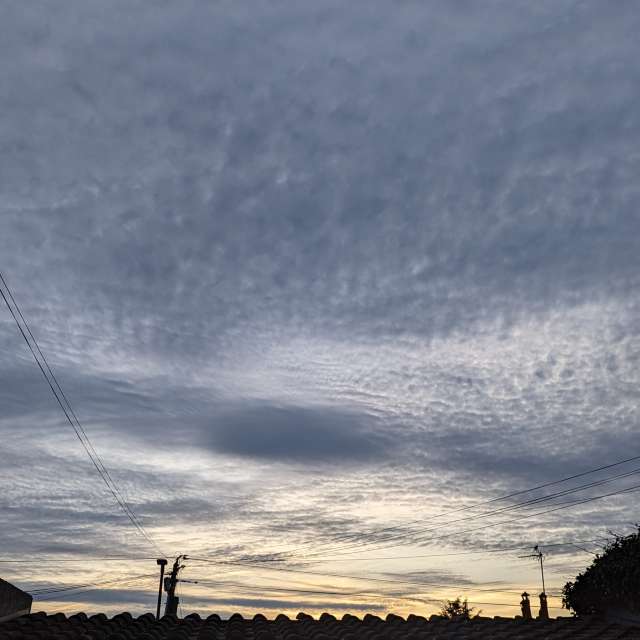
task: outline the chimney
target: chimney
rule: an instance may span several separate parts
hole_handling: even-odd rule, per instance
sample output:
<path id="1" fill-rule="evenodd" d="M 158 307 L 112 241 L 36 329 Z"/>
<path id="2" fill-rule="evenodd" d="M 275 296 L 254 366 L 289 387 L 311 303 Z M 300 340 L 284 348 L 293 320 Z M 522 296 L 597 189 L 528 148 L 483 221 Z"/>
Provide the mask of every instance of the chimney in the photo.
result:
<path id="1" fill-rule="evenodd" d="M 549 616 L 547 602 L 547 595 L 543 592 L 539 594 L 540 604 L 540 608 L 539 612 L 538 619 L 543 620 L 548 620 Z"/>
<path id="2" fill-rule="evenodd" d="M 526 620 L 532 620 L 531 605 L 529 598 L 529 594 L 526 592 L 522 592 L 522 599 L 520 604 L 522 613 L 522 617 Z"/>

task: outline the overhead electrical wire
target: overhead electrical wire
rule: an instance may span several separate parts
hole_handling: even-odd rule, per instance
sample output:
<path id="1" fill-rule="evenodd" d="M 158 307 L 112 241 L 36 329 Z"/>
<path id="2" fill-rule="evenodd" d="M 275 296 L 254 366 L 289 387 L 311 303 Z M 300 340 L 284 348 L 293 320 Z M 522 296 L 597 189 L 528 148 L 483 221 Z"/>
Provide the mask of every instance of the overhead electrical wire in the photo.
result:
<path id="1" fill-rule="evenodd" d="M 79 591 L 62 593 L 57 595 L 54 593 L 52 597 L 40 598 L 33 599 L 38 602 L 57 601 L 63 598 L 80 596 L 103 588 L 100 586 L 84 589 Z M 144 583 L 145 579 L 139 578 L 134 580 L 113 582 L 112 584 L 120 584 L 130 586 L 137 583 Z M 150 580 L 149 585 L 153 584 L 155 587 L 155 579 L 148 578 L 145 580 Z"/>
<path id="2" fill-rule="evenodd" d="M 120 507 L 137 531 L 161 554 L 165 555 L 145 529 L 137 516 L 123 496 L 100 457 L 97 453 L 73 409 L 73 408 L 50 367 L 14 297 L 4 277 L 0 271 L 0 280 L 15 308 L 15 311 L 9 302 L 2 287 L 0 287 L 0 293 L 34 359 L 70 425 L 101 478 Z M 35 351 L 43 358 L 41 363 Z M 35 346 L 35 350 L 28 337 L 27 333 Z M 24 325 L 24 329 L 19 320 L 18 316 Z"/>
<path id="3" fill-rule="evenodd" d="M 442 600 L 435 598 L 416 597 L 416 596 L 379 593 L 374 593 L 366 591 L 344 592 L 335 592 L 329 591 L 300 589 L 271 587 L 259 588 L 249 585 L 244 585 L 240 583 L 230 583 L 204 580 L 206 581 L 199 581 L 198 585 L 218 588 L 221 586 L 230 586 L 232 591 L 237 590 L 246 593 L 265 595 L 268 594 L 272 597 L 276 597 L 280 593 L 288 593 L 316 595 L 339 595 L 352 597 L 355 596 L 366 596 L 425 603 L 430 604 L 441 604 Z M 477 605 L 492 606 L 520 607 L 520 605 L 512 603 L 468 601 L 468 604 Z M 549 609 L 557 610 L 561 610 L 563 607 L 548 606 Z"/>
<path id="4" fill-rule="evenodd" d="M 148 611 L 155 610 L 157 599 L 156 589 L 152 587 L 157 585 L 154 580 L 151 580 L 147 583 L 142 581 L 136 585 L 149 590 L 148 597 L 146 598 L 141 598 L 138 601 L 142 607 Z M 60 601 L 56 601 L 55 608 L 55 612 L 58 613 L 62 612 L 70 614 L 72 613 L 82 612 L 81 602 L 80 600 L 74 601 L 65 604 L 60 605 Z M 124 604 L 130 605 L 130 603 L 124 598 L 120 601 Z M 90 593 L 96 590 L 89 589 L 82 593 Z M 142 594 L 138 594 L 140 597 Z"/>
<path id="5" fill-rule="evenodd" d="M 199 580 L 197 584 L 201 585 L 215 587 L 230 587 L 231 591 L 238 590 L 248 593 L 254 594 L 276 596 L 281 594 L 324 595 L 355 597 L 386 598 L 404 600 L 414 600 L 413 596 L 403 596 L 392 593 L 380 593 L 369 590 L 347 591 L 335 591 L 320 589 L 309 589 L 293 588 L 273 586 L 254 586 L 236 582 Z"/>
<path id="6" fill-rule="evenodd" d="M 450 532 L 436 536 L 432 536 L 425 538 L 414 538 L 412 542 L 419 544 L 426 542 L 457 536 L 463 534 L 482 530 L 504 524 L 509 524 L 554 512 L 574 506 L 587 503 L 614 496 L 634 492 L 640 490 L 640 484 L 638 484 L 624 489 L 571 502 L 563 503 L 555 507 L 529 514 L 517 516 L 518 517 L 482 525 L 478 527 Z M 388 544 L 384 543 L 374 548 L 379 549 L 385 549 L 400 546 L 404 542 L 401 540 Z M 405 538 L 410 536 L 404 536 Z"/>
<path id="7" fill-rule="evenodd" d="M 475 551 L 466 551 L 430 554 L 423 554 L 396 556 L 382 556 L 357 558 L 348 557 L 328 558 L 330 562 L 339 561 L 376 561 L 448 557 L 466 555 L 483 555 L 489 553 L 505 553 L 513 551 L 526 550 L 532 547 L 535 542 L 514 546 L 493 548 Z M 86 555 L 79 559 L 65 558 L 58 558 L 54 556 L 37 556 L 25 559 L 21 558 L 16 559 L 0 558 L 0 564 L 32 564 L 54 566 L 60 563 L 81 563 L 87 560 Z M 102 557 L 98 556 L 90 556 L 91 561 L 104 561 L 124 562 L 156 560 L 156 556 L 139 557 L 115 556 Z M 573 546 L 584 544 L 600 544 L 608 538 L 599 538 L 597 539 L 556 542 L 541 544 L 545 549 L 556 547 Z M 316 564 L 326 559 L 314 559 L 308 564 Z M 297 562 L 296 567 L 301 565 Z"/>
<path id="8" fill-rule="evenodd" d="M 528 488 L 487 500 L 481 501 L 439 513 L 428 518 L 430 520 L 474 509 L 483 506 L 506 500 L 521 495 L 560 484 L 632 462 L 640 459 L 640 455 L 634 456 L 556 480 L 544 483 Z M 332 540 L 322 544 L 326 547 L 325 552 L 333 551 L 332 547 L 338 542 L 357 539 L 364 535 L 369 536 L 392 531 L 404 531 L 405 527 L 425 522 L 424 517 L 399 525 L 370 529 L 366 531 L 349 533 L 337 536 Z M 318 544 L 316 540 L 289 550 L 284 550 L 280 552 L 274 552 L 274 555 L 282 554 L 286 556 L 310 549 L 318 549 Z M 370 543 L 375 544 L 376 540 Z"/>
<path id="9" fill-rule="evenodd" d="M 82 590 L 88 588 L 92 589 L 114 584 L 123 584 L 156 577 L 155 574 L 142 574 L 140 575 L 97 582 L 93 583 L 89 583 L 64 587 L 35 589 L 28 592 L 36 599 L 41 600 L 48 600 L 56 598 L 44 598 L 41 596 L 47 596 L 64 597 L 58 594 L 72 595 L 78 595 L 68 592 Z"/>
<path id="10" fill-rule="evenodd" d="M 574 506 L 587 503 L 598 500 L 639 490 L 640 485 L 636 485 L 628 488 L 572 502 L 559 505 L 552 508 L 496 523 L 491 523 L 476 527 L 429 538 L 423 541 L 435 540 L 445 538 L 449 538 L 454 536 L 485 529 L 491 527 L 515 522 L 557 511 Z M 233 565 L 259 568 L 269 570 L 278 570 L 305 573 L 303 570 L 290 569 L 286 567 L 263 564 L 255 562 L 241 562 L 230 560 L 225 561 L 199 557 L 193 557 L 190 559 L 219 564 Z M 337 575 L 334 577 L 351 577 L 345 576 Z M 398 543 L 388 546 L 398 546 Z M 356 575 L 352 577 L 357 579 Z"/>
<path id="11" fill-rule="evenodd" d="M 45 366 L 51 379 L 47 376 L 32 347 L 5 296 L 1 289 L 2 295 L 25 341 L 57 400 L 85 450 L 98 472 L 120 506 L 142 535 L 155 546 L 155 542 L 149 538 L 139 520 L 122 495 L 103 462 L 93 446 L 77 416 L 51 368 L 17 303 L 4 277 L 0 271 L 0 280 L 4 286 L 22 322 Z M 58 392 L 63 399 L 66 407 L 61 402 Z M 75 423 L 69 418 L 69 413 L 73 416 Z"/>
<path id="12" fill-rule="evenodd" d="M 1 558 L 0 563 L 5 564 L 40 564 L 54 565 L 60 563 L 80 563 L 85 562 L 89 557 L 91 561 L 116 561 L 121 562 L 144 561 L 156 560 L 157 556 L 141 557 L 115 557 L 85 556 L 77 559 L 65 558 L 57 558 L 54 556 L 40 556 L 24 559 L 11 559 Z"/>
<path id="13" fill-rule="evenodd" d="M 532 544 L 507 547 L 484 549 L 486 550 L 453 552 L 430 554 L 421 554 L 396 556 L 351 557 L 353 556 L 325 558 L 314 558 L 306 562 L 296 562 L 296 566 L 308 564 L 317 564 L 321 562 L 348 562 L 361 561 L 359 562 L 413 559 L 434 558 L 473 555 L 483 555 L 489 553 L 504 553 L 525 550 L 532 548 L 535 543 L 530 543 Z M 577 546 L 581 544 L 601 544 L 600 540 L 591 539 L 582 541 L 541 544 L 545 549 L 555 547 L 574 546 L 588 553 L 593 553 Z"/>
<path id="14" fill-rule="evenodd" d="M 249 589 L 254 593 L 258 593 L 263 596 L 265 592 L 272 593 L 284 593 L 326 595 L 350 596 L 363 595 L 374 595 L 367 591 L 337 591 L 317 589 L 304 589 L 289 587 L 268 586 L 256 585 L 253 586 L 242 583 L 227 581 L 206 580 L 198 579 L 197 584 L 206 586 L 227 587 Z M 378 596 L 381 594 L 374 594 Z"/>
<path id="15" fill-rule="evenodd" d="M 443 585 L 438 583 L 428 582 L 401 581 L 379 578 L 375 578 L 342 574 L 316 572 L 261 563 L 213 560 L 206 558 L 192 556 L 191 560 L 219 564 L 239 566 L 246 568 L 280 571 L 313 575 L 370 581 L 399 582 L 403 584 L 412 584 L 429 587 L 440 587 L 449 588 L 454 585 L 449 584 Z M 640 489 L 640 484 L 624 489 L 561 504 L 549 509 L 507 520 L 457 532 L 452 535 L 459 534 L 526 519 L 548 513 L 612 496 L 623 494 Z M 626 477 L 635 472 L 628 472 L 617 476 L 590 483 L 580 487 L 558 492 L 552 496 L 546 496 L 545 499 L 552 499 L 573 492 L 612 481 L 621 477 Z M 465 587 L 456 587 L 468 591 L 486 591 L 498 593 L 505 590 L 496 588 L 484 589 L 471 587 L 465 584 Z M 574 541 L 565 543 L 552 543 L 547 546 L 574 545 Z M 535 499 L 535 503 L 541 502 L 539 499 Z M 593 541 L 575 541 L 579 542 L 595 542 Z M 451 537 L 451 533 L 445 537 Z"/>
<path id="16" fill-rule="evenodd" d="M 595 556 L 593 557 L 597 557 L 598 554 L 585 548 L 578 544 L 572 543 L 571 542 L 571 546 L 583 552 Z"/>
<path id="17" fill-rule="evenodd" d="M 400 534 L 390 535 L 380 540 L 368 542 L 364 541 L 360 544 L 353 543 L 346 545 L 335 547 L 327 552 L 335 553 L 364 546 L 379 545 L 391 541 L 412 538 L 419 534 L 436 531 L 453 524 L 481 519 L 502 513 L 514 511 L 537 504 L 554 500 L 556 498 L 579 492 L 639 474 L 640 468 L 627 472 L 554 493 L 546 496 L 542 496 L 487 512 L 443 522 L 434 526 L 418 529 L 413 529 Z M 302 557 L 313 557 L 323 552 L 317 552 Z"/>
<path id="18" fill-rule="evenodd" d="M 89 587 L 90 586 L 99 586 L 105 584 L 110 584 L 115 581 L 138 579 L 153 576 L 153 574 L 140 574 L 135 576 L 112 578 L 107 580 L 96 582 L 91 582 L 75 584 L 63 586 L 54 586 L 28 589 L 28 591 L 31 595 L 40 594 L 47 592 L 52 592 L 72 590 Z"/>
<path id="19" fill-rule="evenodd" d="M 465 533 L 484 529 L 504 524 L 510 524 L 515 523 L 521 520 L 527 520 L 542 515 L 555 512 L 578 505 L 585 504 L 610 497 L 631 493 L 640 490 L 640 483 L 627 488 L 603 494 L 569 502 L 561 503 L 560 505 L 544 510 L 493 523 L 486 524 L 480 527 L 454 532 L 450 534 L 441 535 L 433 538 L 418 539 L 418 542 L 425 542 L 431 540 L 441 539 L 451 535 L 456 536 Z"/>
<path id="20" fill-rule="evenodd" d="M 310 559 L 320 556 L 325 553 L 335 553 L 346 556 L 350 553 L 354 553 L 363 549 L 376 550 L 390 548 L 400 545 L 387 543 L 396 540 L 409 540 L 413 542 L 425 542 L 416 535 L 442 529 L 451 524 L 485 518 L 498 513 L 518 510 L 524 506 L 550 501 L 558 497 L 608 483 L 621 478 L 637 474 L 640 470 L 630 472 L 545 496 L 534 499 L 482 514 L 458 519 L 422 529 L 414 529 L 379 540 L 363 541 L 359 544 L 352 544 L 335 547 L 327 550 L 323 549 L 316 552 L 298 556 L 293 554 L 289 557 L 294 558 Z M 532 515 L 524 515 L 514 519 L 500 522 L 495 524 L 513 522 L 520 518 L 527 519 Z M 635 489 L 633 487 L 601 496 L 606 497 Z M 581 504 L 583 500 L 561 504 L 561 506 L 570 506 Z M 444 536 L 429 538 L 430 539 L 439 539 Z M 548 511 L 538 512 L 539 516 Z M 584 501 L 591 502 L 591 498 Z"/>
<path id="21" fill-rule="evenodd" d="M 322 577 L 343 578 L 354 580 L 380 582 L 384 583 L 441 588 L 455 588 L 465 591 L 516 594 L 522 593 L 521 591 L 510 589 L 509 590 L 497 588 L 474 588 L 469 585 L 457 585 L 453 583 L 442 584 L 442 583 L 400 579 L 350 575 L 339 573 L 313 571 L 252 563 L 243 563 L 234 561 L 214 560 L 190 557 L 191 561 L 202 562 L 216 565 L 237 566 L 253 569 L 263 569 L 269 571 L 277 571 Z"/>

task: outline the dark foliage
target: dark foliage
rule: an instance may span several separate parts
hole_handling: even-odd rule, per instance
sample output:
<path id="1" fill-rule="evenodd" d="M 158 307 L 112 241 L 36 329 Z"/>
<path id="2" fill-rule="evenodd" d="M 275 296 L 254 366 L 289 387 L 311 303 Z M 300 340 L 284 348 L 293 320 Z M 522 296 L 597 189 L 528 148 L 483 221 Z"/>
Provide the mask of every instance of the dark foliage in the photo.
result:
<path id="1" fill-rule="evenodd" d="M 451 619 L 464 619 L 469 620 L 478 617 L 481 612 L 473 615 L 474 607 L 469 608 L 467 598 L 463 600 L 459 597 L 454 600 L 447 601 L 442 607 L 440 614 L 442 616 Z"/>
<path id="2" fill-rule="evenodd" d="M 591 565 L 572 582 L 568 582 L 563 589 L 563 606 L 578 615 L 602 614 L 608 611 L 623 610 L 633 613 L 640 613 L 640 527 L 637 532 L 628 536 L 618 536 L 606 546 L 603 553 L 595 558 Z"/>

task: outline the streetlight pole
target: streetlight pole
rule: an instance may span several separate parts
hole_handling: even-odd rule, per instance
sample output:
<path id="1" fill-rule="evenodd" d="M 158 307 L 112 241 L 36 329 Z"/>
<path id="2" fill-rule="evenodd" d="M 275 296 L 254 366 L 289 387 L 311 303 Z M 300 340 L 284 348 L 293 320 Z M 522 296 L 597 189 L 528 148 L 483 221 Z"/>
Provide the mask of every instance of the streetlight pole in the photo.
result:
<path id="1" fill-rule="evenodd" d="M 167 564 L 167 560 L 163 558 L 161 559 L 157 559 L 157 563 L 160 567 L 160 573 L 159 588 L 157 606 L 156 619 L 160 619 L 161 602 L 162 598 L 163 582 L 164 571 Z"/>

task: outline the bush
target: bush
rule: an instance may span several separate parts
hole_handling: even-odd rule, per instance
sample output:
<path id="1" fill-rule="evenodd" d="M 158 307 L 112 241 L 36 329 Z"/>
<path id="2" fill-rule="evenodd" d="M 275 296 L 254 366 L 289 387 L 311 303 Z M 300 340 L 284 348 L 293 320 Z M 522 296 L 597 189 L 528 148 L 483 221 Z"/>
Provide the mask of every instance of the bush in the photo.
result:
<path id="1" fill-rule="evenodd" d="M 481 611 L 473 615 L 474 607 L 469 608 L 466 597 L 463 601 L 459 596 L 454 600 L 449 600 L 443 604 L 440 614 L 442 616 L 451 619 L 461 619 L 468 620 L 476 618 L 480 615 Z"/>
<path id="2" fill-rule="evenodd" d="M 635 533 L 628 536 L 618 536 L 606 546 L 602 554 L 597 556 L 589 567 L 572 581 L 565 584 L 562 592 L 563 606 L 573 611 L 574 615 L 602 614 L 612 610 L 623 610 L 633 613 L 640 613 L 640 526 Z"/>

